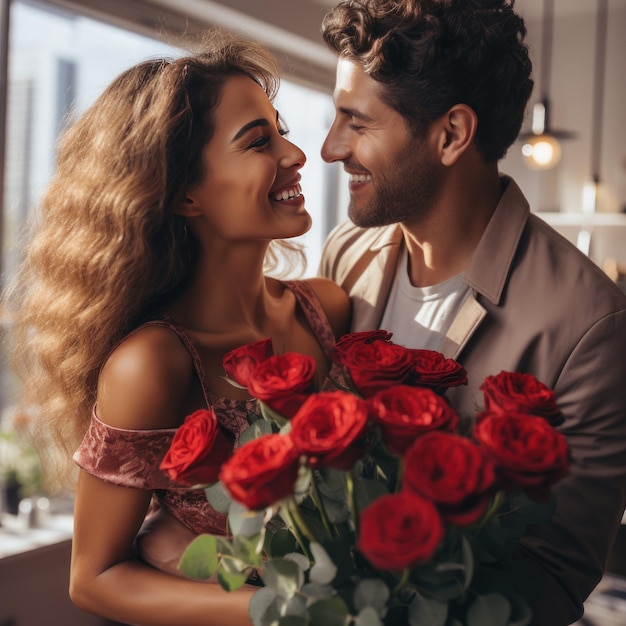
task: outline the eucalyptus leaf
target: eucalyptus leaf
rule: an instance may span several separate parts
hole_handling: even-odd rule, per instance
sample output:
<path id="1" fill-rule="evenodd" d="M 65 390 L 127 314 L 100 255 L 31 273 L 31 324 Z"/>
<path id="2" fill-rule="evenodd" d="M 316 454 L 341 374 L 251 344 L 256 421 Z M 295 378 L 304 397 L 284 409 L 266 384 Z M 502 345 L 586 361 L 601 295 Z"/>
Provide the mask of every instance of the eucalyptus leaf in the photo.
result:
<path id="1" fill-rule="evenodd" d="M 257 419 L 247 428 L 240 434 L 239 441 L 239 445 L 241 446 L 263 435 L 273 433 L 272 423 L 269 421 L 261 419 Z"/>
<path id="2" fill-rule="evenodd" d="M 204 580 L 210 578 L 218 567 L 218 556 L 217 539 L 214 535 L 202 534 L 194 539 L 189 545 L 185 551 L 179 563 L 179 568 L 190 578 L 194 580 Z"/>
<path id="3" fill-rule="evenodd" d="M 308 558 L 302 554 L 297 552 L 291 552 L 283 556 L 286 559 L 295 562 L 303 571 L 307 571 L 312 566 Z"/>
<path id="4" fill-rule="evenodd" d="M 230 592 L 239 589 L 245 584 L 248 577 L 248 574 L 244 572 L 230 571 L 224 565 L 224 560 L 218 570 L 218 580 L 222 588 Z"/>
<path id="5" fill-rule="evenodd" d="M 280 618 L 277 623 L 277 626 L 307 626 L 309 623 L 306 617 L 291 615 L 287 615 Z"/>
<path id="6" fill-rule="evenodd" d="M 315 583 L 309 583 L 304 584 L 299 593 L 307 599 L 307 606 L 320 599 L 333 597 L 338 594 L 333 587 L 329 585 L 322 585 Z"/>
<path id="7" fill-rule="evenodd" d="M 470 543 L 464 535 L 462 541 L 462 553 L 465 569 L 465 573 L 464 584 L 465 588 L 468 588 L 473 578 L 475 569 L 474 564 L 474 552 Z"/>
<path id="8" fill-rule="evenodd" d="M 383 616 L 384 611 L 390 596 L 390 592 L 389 588 L 381 579 L 375 578 L 368 578 L 358 582 L 355 589 L 353 599 L 354 606 L 357 611 L 363 611 L 366 607 L 375 610 L 378 616 Z"/>
<path id="9" fill-rule="evenodd" d="M 261 413 L 262 417 L 270 422 L 275 422 L 280 427 L 284 426 L 284 425 L 289 423 L 289 420 L 284 417 L 272 409 L 265 403 L 259 400 L 258 403 Z"/>
<path id="10" fill-rule="evenodd" d="M 204 489 L 208 501 L 215 510 L 223 514 L 227 515 L 231 506 L 232 500 L 225 489 L 223 483 L 218 482 Z"/>
<path id="11" fill-rule="evenodd" d="M 262 532 L 257 535 L 252 537 L 246 537 L 242 535 L 235 536 L 233 540 L 233 552 L 235 557 L 252 566 L 257 566 L 261 564 L 262 560 L 262 551 L 264 539 L 264 532 Z"/>
<path id="12" fill-rule="evenodd" d="M 371 607 L 367 607 L 359 612 L 354 621 L 354 626 L 383 626 L 383 623 L 379 617 L 379 615 L 376 610 Z"/>
<path id="13" fill-rule="evenodd" d="M 329 584 L 335 577 L 337 573 L 337 567 L 321 544 L 312 542 L 309 547 L 314 560 L 314 563 L 311 569 L 310 576 L 310 581 L 321 584 Z"/>
<path id="14" fill-rule="evenodd" d="M 511 613 L 511 605 L 507 599 L 502 595 L 497 593 L 488 593 L 484 595 L 479 595 L 469 608 L 467 612 L 467 626 L 508 626 Z"/>
<path id="15" fill-rule="evenodd" d="M 269 626 L 280 618 L 280 614 L 276 602 L 277 596 L 270 588 L 262 588 L 253 594 L 249 604 L 249 614 L 252 620 L 253 626 Z"/>
<path id="16" fill-rule="evenodd" d="M 266 562 L 261 576 L 265 585 L 273 590 L 279 598 L 290 599 L 302 586 L 304 582 L 304 572 L 295 562 L 282 558 L 276 558 Z"/>
<path id="17" fill-rule="evenodd" d="M 303 618 L 307 621 L 307 606 L 308 602 L 306 597 L 300 594 L 296 594 L 288 600 L 285 605 L 284 612 L 285 615 L 296 616 Z"/>
<path id="18" fill-rule="evenodd" d="M 217 542 L 217 546 L 218 554 L 224 555 L 228 555 L 232 556 L 234 555 L 234 551 L 231 540 L 225 536 L 217 536 L 216 538 Z"/>
<path id="19" fill-rule="evenodd" d="M 270 533 L 268 530 L 265 538 L 264 549 L 268 557 L 279 557 L 284 556 L 289 553 L 294 552 L 298 549 L 298 544 L 293 534 L 285 528 L 279 528 Z"/>
<path id="20" fill-rule="evenodd" d="M 445 626 L 448 615 L 448 602 L 440 602 L 434 599 L 425 597 L 418 593 L 416 593 L 409 607 L 409 626 L 422 626 L 426 624 L 429 626 Z"/>
<path id="21" fill-rule="evenodd" d="M 308 613 L 311 620 L 312 624 L 316 625 L 333 626 L 345 626 L 350 615 L 346 604 L 340 597 L 336 596 L 332 598 L 319 600 L 308 607 Z"/>
<path id="22" fill-rule="evenodd" d="M 241 535 L 245 537 L 253 537 L 258 535 L 263 529 L 265 525 L 265 511 L 251 511 L 237 502 L 233 502 L 230 508 L 228 518 L 228 522 L 233 535 Z"/>
<path id="23" fill-rule="evenodd" d="M 378 480 L 370 479 L 359 479 L 355 481 L 354 486 L 355 497 L 358 510 L 361 511 L 367 507 L 380 497 L 389 493 L 389 490 L 386 484 Z"/>

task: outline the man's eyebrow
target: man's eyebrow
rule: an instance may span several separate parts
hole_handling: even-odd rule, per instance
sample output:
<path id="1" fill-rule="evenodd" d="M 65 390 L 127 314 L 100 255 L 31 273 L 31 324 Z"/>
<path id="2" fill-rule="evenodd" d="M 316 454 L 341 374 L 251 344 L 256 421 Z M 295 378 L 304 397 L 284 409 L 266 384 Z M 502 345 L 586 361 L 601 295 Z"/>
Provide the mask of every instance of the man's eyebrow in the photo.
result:
<path id="1" fill-rule="evenodd" d="M 268 120 L 264 118 L 260 118 L 247 123 L 243 126 L 236 134 L 231 141 L 235 141 L 243 136 L 247 132 L 251 129 L 260 126 L 266 127 L 269 126 Z"/>
<path id="2" fill-rule="evenodd" d="M 339 111 L 344 114 L 361 120 L 367 122 L 372 122 L 373 118 L 370 117 L 360 111 L 359 110 L 345 107 L 339 107 Z"/>

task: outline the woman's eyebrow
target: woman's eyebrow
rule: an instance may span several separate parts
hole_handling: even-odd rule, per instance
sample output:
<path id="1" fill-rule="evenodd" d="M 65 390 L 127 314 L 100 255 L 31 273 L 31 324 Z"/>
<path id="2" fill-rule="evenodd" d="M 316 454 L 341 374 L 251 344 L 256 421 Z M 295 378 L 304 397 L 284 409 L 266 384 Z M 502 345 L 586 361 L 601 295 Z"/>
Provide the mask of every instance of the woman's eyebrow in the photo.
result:
<path id="1" fill-rule="evenodd" d="M 268 120 L 264 118 L 260 118 L 247 123 L 243 126 L 236 134 L 231 141 L 235 141 L 238 139 L 251 129 L 255 127 L 260 126 L 266 127 L 269 126 Z"/>

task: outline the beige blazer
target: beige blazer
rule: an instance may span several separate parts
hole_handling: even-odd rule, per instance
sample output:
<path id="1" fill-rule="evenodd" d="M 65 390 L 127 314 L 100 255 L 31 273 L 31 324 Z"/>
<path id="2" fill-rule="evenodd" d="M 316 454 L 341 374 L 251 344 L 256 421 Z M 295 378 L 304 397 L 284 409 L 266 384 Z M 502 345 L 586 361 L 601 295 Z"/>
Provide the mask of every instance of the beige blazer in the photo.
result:
<path id="1" fill-rule="evenodd" d="M 517 184 L 503 176 L 504 193 L 480 241 L 464 279 L 473 292 L 448 331 L 442 352 L 459 360 L 468 371 L 468 386 L 447 391 L 449 399 L 464 416 L 471 416 L 483 405 L 479 386 L 486 376 L 505 370 L 531 373 L 555 391 L 566 421 L 560 428 L 568 438 L 573 458 L 571 475 L 557 487 L 558 508 L 552 524 L 533 530 L 524 546 L 532 561 L 510 568 L 518 587 L 535 607 L 535 624 L 557 626 L 575 621 L 582 613 L 582 603 L 600 579 L 626 505 L 626 295 L 592 262 L 531 211 Z M 353 303 L 353 330 L 378 329 L 404 238 L 398 225 L 364 230 L 348 223 L 337 226 L 326 241 L 319 273 L 341 284 L 350 295 Z"/>

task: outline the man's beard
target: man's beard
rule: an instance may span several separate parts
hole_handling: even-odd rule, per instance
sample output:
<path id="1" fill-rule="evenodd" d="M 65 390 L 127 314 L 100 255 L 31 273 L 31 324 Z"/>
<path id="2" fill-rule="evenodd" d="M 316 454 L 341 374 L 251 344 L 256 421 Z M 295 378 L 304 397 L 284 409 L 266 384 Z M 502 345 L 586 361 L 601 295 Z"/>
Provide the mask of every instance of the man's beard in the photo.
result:
<path id="1" fill-rule="evenodd" d="M 365 206 L 357 207 L 351 197 L 348 209 L 349 217 L 355 225 L 362 227 L 377 227 L 399 222 L 418 221 L 429 213 L 439 186 L 440 173 L 435 164 L 428 160 L 425 149 L 411 145 L 402 150 L 394 161 L 398 165 L 394 168 L 389 167 L 384 174 L 376 176 L 376 183 L 369 183 L 373 188 L 373 194 Z"/>

